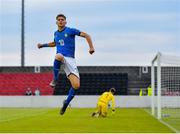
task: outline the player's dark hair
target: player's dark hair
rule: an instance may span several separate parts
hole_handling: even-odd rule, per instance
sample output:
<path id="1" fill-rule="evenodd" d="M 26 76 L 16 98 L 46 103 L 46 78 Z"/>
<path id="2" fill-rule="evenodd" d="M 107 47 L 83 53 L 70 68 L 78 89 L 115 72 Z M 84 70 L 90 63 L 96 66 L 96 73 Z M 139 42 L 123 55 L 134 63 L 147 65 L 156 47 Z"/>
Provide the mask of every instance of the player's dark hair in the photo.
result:
<path id="1" fill-rule="evenodd" d="M 114 88 L 110 88 L 110 92 L 112 92 L 114 94 L 116 91 L 116 89 Z"/>
<path id="2" fill-rule="evenodd" d="M 63 14 L 58 14 L 56 17 L 56 21 L 58 18 L 59 17 L 63 17 L 66 21 L 66 16 Z"/>

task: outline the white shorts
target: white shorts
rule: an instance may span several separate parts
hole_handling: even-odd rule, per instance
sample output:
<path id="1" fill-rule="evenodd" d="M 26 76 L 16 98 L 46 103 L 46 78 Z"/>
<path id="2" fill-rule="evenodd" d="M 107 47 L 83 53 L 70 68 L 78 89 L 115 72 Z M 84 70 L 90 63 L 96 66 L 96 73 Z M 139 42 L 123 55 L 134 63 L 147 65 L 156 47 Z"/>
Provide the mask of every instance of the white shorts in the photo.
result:
<path id="1" fill-rule="evenodd" d="M 76 63 L 75 59 L 70 57 L 64 57 L 64 70 L 67 76 L 67 77 L 71 74 L 73 74 L 77 76 L 79 78 L 80 78 L 78 69 Z"/>

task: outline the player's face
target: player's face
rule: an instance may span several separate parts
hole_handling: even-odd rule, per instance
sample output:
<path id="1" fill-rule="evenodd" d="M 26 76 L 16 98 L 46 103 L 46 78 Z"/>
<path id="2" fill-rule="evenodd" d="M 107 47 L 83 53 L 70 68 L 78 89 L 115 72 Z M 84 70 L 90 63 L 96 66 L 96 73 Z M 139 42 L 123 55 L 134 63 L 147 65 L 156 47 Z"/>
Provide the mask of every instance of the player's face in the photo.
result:
<path id="1" fill-rule="evenodd" d="M 59 27 L 65 27 L 66 23 L 66 22 L 65 18 L 61 17 L 58 17 L 56 23 L 58 26 Z"/>

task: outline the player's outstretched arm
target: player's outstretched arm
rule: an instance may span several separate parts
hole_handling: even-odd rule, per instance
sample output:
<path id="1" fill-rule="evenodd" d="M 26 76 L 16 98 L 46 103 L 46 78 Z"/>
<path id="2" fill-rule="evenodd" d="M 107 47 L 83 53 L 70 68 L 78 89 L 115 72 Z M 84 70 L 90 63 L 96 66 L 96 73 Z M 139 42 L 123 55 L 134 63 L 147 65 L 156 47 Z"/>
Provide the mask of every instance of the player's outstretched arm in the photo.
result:
<path id="1" fill-rule="evenodd" d="M 45 47 L 55 47 L 56 46 L 55 42 L 49 42 L 51 43 L 46 43 L 44 44 L 38 43 L 37 46 L 39 49 Z"/>
<path id="2" fill-rule="evenodd" d="M 80 36 L 86 38 L 87 41 L 89 46 L 89 53 L 92 54 L 96 51 L 95 50 L 93 45 L 92 40 L 90 36 L 91 35 L 86 34 L 88 33 L 82 32 L 81 31 Z"/>

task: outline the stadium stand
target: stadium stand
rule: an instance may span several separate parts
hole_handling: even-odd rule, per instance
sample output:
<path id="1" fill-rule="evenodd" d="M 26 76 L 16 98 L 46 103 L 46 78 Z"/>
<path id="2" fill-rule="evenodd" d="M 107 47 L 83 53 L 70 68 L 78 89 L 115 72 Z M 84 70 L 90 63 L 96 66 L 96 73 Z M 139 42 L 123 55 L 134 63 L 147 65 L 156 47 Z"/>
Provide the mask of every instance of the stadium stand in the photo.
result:
<path id="1" fill-rule="evenodd" d="M 134 66 L 80 66 L 79 69 L 81 81 L 81 87 L 78 92 L 79 95 L 98 95 L 109 88 L 113 87 L 117 88 L 117 95 L 138 95 L 140 87 L 144 90 L 149 86 L 151 80 L 150 73 L 150 67 L 147 68 L 148 72 L 143 72 L 142 69 L 144 67 Z M 49 87 L 49 83 L 52 79 L 53 75 L 52 74 L 52 67 L 46 66 L 42 66 L 44 67 L 40 67 L 40 73 L 35 72 L 35 67 L 0 67 L 0 95 L 24 95 L 27 88 L 31 88 L 33 92 L 36 88 L 40 89 L 41 95 L 62 95 L 67 94 L 68 90 L 69 90 L 70 84 L 66 77 L 65 73 L 61 70 L 59 77 L 59 81 L 54 91 Z"/>
<path id="2" fill-rule="evenodd" d="M 128 77 L 127 73 L 90 73 L 82 73 L 80 74 L 81 86 L 79 90 L 78 90 L 77 94 L 82 95 L 99 95 L 108 90 L 112 87 L 116 88 L 117 91 L 116 94 L 121 95 L 127 95 L 128 81 Z M 65 75 L 66 74 L 61 74 L 57 85 L 55 89 L 54 95 L 58 95 L 67 94 L 68 91 L 70 87 L 70 84 L 67 79 Z M 66 84 L 67 83 L 69 84 Z"/>
<path id="3" fill-rule="evenodd" d="M 4 73 L 2 74 L 1 72 L 0 77 L 0 95 L 25 95 L 26 90 L 29 88 L 30 88 L 33 94 L 37 87 L 40 91 L 42 96 L 43 95 L 52 95 L 53 91 L 49 86 L 49 82 L 52 78 L 52 73 Z"/>

